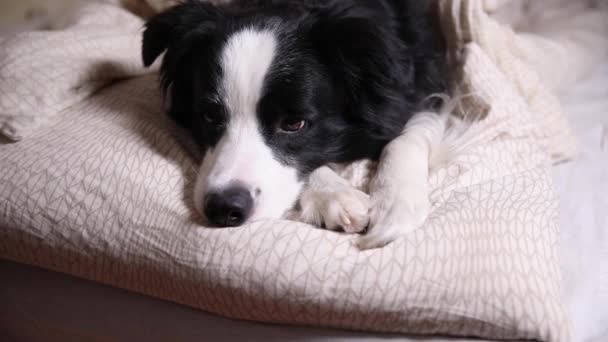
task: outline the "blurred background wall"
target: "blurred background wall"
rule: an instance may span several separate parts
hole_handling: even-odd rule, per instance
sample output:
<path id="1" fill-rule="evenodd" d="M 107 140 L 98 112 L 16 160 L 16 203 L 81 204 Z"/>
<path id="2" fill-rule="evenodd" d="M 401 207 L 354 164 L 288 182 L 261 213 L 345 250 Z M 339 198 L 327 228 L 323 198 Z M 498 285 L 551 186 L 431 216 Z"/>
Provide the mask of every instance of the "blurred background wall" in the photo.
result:
<path id="1" fill-rule="evenodd" d="M 68 20 L 70 15 L 77 6 L 85 2 L 102 2 L 120 4 L 135 13 L 143 17 L 149 17 L 154 13 L 154 9 L 160 10 L 174 3 L 176 0 L 0 0 L 0 35 L 24 30 L 41 29 L 51 29 L 61 27 Z"/>
<path id="2" fill-rule="evenodd" d="M 9 33 L 15 31 L 26 29 L 42 29 L 49 28 L 52 24 L 52 20 L 58 17 L 75 6 L 79 3 L 87 0 L 0 0 L 0 33 Z"/>

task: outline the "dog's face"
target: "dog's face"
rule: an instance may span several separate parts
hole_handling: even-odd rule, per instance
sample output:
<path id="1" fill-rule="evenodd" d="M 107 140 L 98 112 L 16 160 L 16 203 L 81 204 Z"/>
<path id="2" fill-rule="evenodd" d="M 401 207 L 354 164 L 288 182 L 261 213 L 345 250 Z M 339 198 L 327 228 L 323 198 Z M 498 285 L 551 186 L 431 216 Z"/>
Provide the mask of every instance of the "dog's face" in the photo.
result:
<path id="1" fill-rule="evenodd" d="M 189 130 L 204 152 L 194 192 L 195 208 L 205 216 L 209 223 L 218 226 L 236 226 L 256 219 L 281 217 L 296 201 L 308 174 L 322 165 L 376 156 L 386 142 L 400 132 L 404 121 L 390 115 L 395 111 L 407 111 L 409 104 L 396 95 L 393 88 L 403 87 L 404 79 L 392 77 L 390 73 L 405 74 L 406 61 L 393 59 L 397 46 L 384 38 L 375 23 L 365 18 L 341 17 L 333 12 L 303 16 L 296 10 L 288 17 L 215 7 L 199 2 L 188 2 L 159 15 L 148 23 L 144 35 L 143 53 L 144 63 L 148 66 L 165 51 L 162 69 L 163 84 L 170 100 L 169 114 L 180 124 Z"/>

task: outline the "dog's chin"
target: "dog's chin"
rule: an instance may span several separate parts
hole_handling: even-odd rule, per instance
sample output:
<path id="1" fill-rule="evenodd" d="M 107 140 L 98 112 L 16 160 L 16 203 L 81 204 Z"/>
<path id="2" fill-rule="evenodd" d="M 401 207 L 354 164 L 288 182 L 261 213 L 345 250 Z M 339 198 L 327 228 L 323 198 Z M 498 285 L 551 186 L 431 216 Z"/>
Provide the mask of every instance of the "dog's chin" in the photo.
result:
<path id="1" fill-rule="evenodd" d="M 277 186 L 275 193 L 270 193 L 268 196 L 260 198 L 260 202 L 255 207 L 253 215 L 248 221 L 249 222 L 264 220 L 272 220 L 284 218 L 289 211 L 293 209 L 297 202 L 300 194 L 303 187 L 302 183 L 296 182 L 298 183 L 285 184 Z"/>

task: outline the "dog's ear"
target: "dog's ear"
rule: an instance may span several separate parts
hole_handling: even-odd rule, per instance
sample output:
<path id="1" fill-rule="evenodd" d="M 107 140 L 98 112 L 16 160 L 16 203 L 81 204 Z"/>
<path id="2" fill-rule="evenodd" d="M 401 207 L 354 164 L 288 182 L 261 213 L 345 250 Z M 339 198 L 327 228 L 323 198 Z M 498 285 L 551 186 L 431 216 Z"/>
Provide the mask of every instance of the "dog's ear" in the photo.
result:
<path id="1" fill-rule="evenodd" d="M 315 18 L 309 25 L 309 36 L 324 63 L 329 64 L 329 69 L 337 73 L 335 77 L 343 82 L 345 92 L 352 96 L 357 96 L 362 89 L 383 91 L 382 89 L 404 80 L 403 76 L 407 74 L 408 62 L 406 53 L 404 53 L 402 44 L 394 39 L 395 35 L 385 33 L 381 27 L 370 18 L 364 16 L 350 15 L 346 12 L 326 14 Z"/>
<path id="2" fill-rule="evenodd" d="M 150 66 L 162 53 L 191 32 L 198 34 L 211 34 L 220 15 L 219 10 L 210 4 L 194 0 L 188 0 L 156 16 L 147 22 L 145 28 L 143 35 L 143 41 L 142 52 L 143 62 L 146 67 Z"/>

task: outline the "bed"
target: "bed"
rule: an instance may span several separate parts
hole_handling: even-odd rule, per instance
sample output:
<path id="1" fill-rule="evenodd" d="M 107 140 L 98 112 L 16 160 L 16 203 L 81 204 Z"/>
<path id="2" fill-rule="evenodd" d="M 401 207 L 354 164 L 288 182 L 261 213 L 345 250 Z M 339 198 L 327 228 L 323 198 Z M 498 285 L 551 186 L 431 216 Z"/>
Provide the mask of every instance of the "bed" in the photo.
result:
<path id="1" fill-rule="evenodd" d="M 418 339 L 400 336 L 349 332 L 337 330 L 281 326 L 230 320 L 182 306 L 33 267 L 2 261 L 0 265 L 0 300 L 3 304 L 0 308 L 0 334 L 10 337 L 8 341 L 77 341 L 81 340 L 112 341 L 144 340 L 151 341 L 181 340 L 186 341 L 202 340 L 217 341 L 247 340 L 252 341 L 293 340 L 320 341 L 405 341 Z M 553 174 L 560 196 L 561 249 L 565 283 L 565 298 L 574 329 L 572 342 L 598 342 L 608 340 L 608 217 L 606 211 L 608 201 L 608 97 L 608 62 L 595 75 L 580 83 L 562 97 L 568 113 L 578 119 L 571 121 L 581 144 L 581 156 L 577 160 L 555 167 Z"/>
<path id="2" fill-rule="evenodd" d="M 181 340 L 232 340 L 237 339 L 256 340 L 313 339 L 326 340 L 373 340 L 384 339 L 407 340 L 403 335 L 360 334 L 335 330 L 298 328 L 232 321 L 166 302 L 47 271 L 3 261 L 1 267 L 3 282 L 0 293 L 4 305 L 0 314 L 0 332 L 16 340 L 101 340 L 126 340 L 135 339 L 158 340 L 176 339 Z M 562 268 L 565 280 L 564 298 L 573 326 L 571 333 L 574 341 L 601 341 L 605 336 L 606 312 L 601 312 L 606 302 L 606 265 L 599 260 L 606 260 L 607 242 L 602 230 L 606 228 L 606 217 L 601 213 L 605 205 L 606 175 L 603 171 L 606 167 L 605 139 L 607 134 L 605 112 L 607 108 L 605 83 L 608 79 L 608 63 L 591 77 L 560 95 L 581 143 L 581 157 L 574 162 L 561 164 L 554 169 L 554 181 L 560 194 L 561 244 Z M 80 270 L 78 264 L 69 271 L 95 280 L 94 271 Z M 4 247 L 3 252 L 15 259 L 19 253 L 18 249 Z M 38 260 L 29 258 L 30 263 L 52 266 L 53 260 Z M 136 104 L 143 108 L 154 105 L 144 102 Z M 95 249 L 86 252 L 88 258 L 95 254 Z M 53 221 L 55 217 L 49 216 L 42 219 Z"/>

